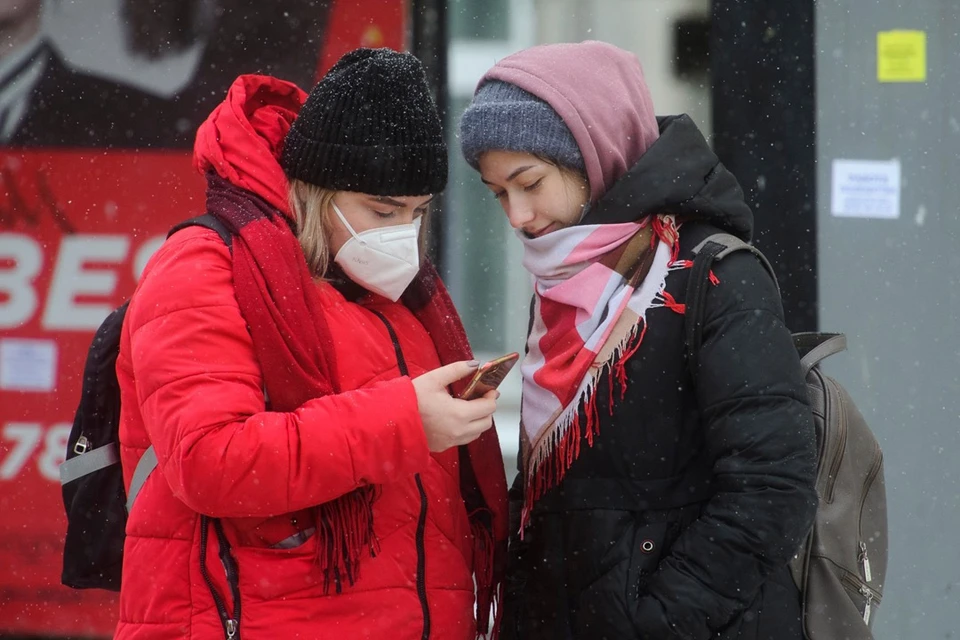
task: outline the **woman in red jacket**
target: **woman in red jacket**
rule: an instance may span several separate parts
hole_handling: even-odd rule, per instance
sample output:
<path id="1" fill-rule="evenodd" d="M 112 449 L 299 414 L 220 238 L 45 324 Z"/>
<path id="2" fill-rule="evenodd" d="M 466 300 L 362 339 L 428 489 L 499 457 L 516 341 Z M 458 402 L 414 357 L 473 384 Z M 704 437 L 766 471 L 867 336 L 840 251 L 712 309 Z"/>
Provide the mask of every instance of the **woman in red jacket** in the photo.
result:
<path id="1" fill-rule="evenodd" d="M 440 122 L 419 62 L 408 54 L 362 48 L 343 57 L 307 96 L 292 84 L 264 76 L 242 76 L 198 131 L 194 163 L 207 179 L 207 211 L 231 233 L 229 245 L 209 229 L 191 226 L 171 236 L 147 265 L 127 312 L 117 367 L 122 399 L 121 449 L 127 487 L 142 453 L 152 445 L 158 461 L 138 495 L 128 519 L 118 638 L 473 638 L 485 633 L 499 590 L 506 535 L 506 491 L 500 448 L 491 422 L 496 392 L 470 402 L 452 397 L 475 368 L 460 321 L 433 267 L 418 258 L 419 226 L 431 197 L 446 186 L 447 162 Z"/>

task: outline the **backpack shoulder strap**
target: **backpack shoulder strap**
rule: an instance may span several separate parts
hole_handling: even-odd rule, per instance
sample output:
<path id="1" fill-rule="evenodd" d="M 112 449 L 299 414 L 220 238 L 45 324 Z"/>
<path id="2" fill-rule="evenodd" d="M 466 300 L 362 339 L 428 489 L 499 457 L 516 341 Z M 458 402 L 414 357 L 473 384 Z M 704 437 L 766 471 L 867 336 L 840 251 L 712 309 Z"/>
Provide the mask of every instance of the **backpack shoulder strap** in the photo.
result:
<path id="1" fill-rule="evenodd" d="M 702 338 L 704 306 L 709 285 L 709 274 L 714 263 L 738 251 L 748 251 L 755 255 L 770 275 L 779 292 L 779 286 L 773 267 L 765 256 L 756 247 L 728 233 L 718 233 L 708 236 L 693 249 L 694 259 L 688 281 L 685 300 L 685 327 L 689 366 L 695 381 L 699 366 L 699 351 Z"/>
<path id="2" fill-rule="evenodd" d="M 102 469 L 116 464 L 120 461 L 117 447 L 115 443 L 108 444 L 88 451 L 64 461 L 59 467 L 61 485 L 67 484 Z"/>
<path id="3" fill-rule="evenodd" d="M 794 334 L 794 343 L 801 357 L 801 367 L 804 378 L 816 366 L 827 357 L 846 350 L 847 345 L 846 335 L 840 333 L 805 332 Z"/>
<path id="4" fill-rule="evenodd" d="M 158 461 L 154 447 L 152 445 L 146 449 L 140 459 L 135 469 L 128 494 L 126 503 L 127 513 L 131 512 L 133 505 L 149 474 L 156 468 Z"/>
<path id="5" fill-rule="evenodd" d="M 185 228 L 193 226 L 200 226 L 215 231 L 231 251 L 233 237 L 231 231 L 217 218 L 211 214 L 208 213 L 180 222 L 170 229 L 167 235 L 168 238 L 177 232 Z"/>
<path id="6" fill-rule="evenodd" d="M 712 261 L 720 260 L 737 251 L 744 250 L 753 253 L 769 273 L 779 292 L 779 284 L 774 270 L 771 264 L 764 254 L 754 246 L 731 234 L 723 233 L 717 233 L 708 237 L 693 249 L 695 257 L 702 253 L 706 253 L 709 245 L 718 245 L 714 250 Z"/>

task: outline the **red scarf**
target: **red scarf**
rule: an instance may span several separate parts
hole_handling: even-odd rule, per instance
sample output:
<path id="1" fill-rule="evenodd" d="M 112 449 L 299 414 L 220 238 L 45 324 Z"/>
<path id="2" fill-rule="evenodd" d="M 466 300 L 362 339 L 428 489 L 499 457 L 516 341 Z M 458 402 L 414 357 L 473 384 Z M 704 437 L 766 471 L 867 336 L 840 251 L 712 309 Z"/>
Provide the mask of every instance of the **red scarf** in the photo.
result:
<path id="1" fill-rule="evenodd" d="M 339 392 L 332 336 L 321 311 L 315 285 L 300 246 L 285 215 L 262 198 L 208 172 L 207 209 L 233 232 L 233 275 L 237 301 L 250 330 L 273 410 L 290 412 L 312 398 Z M 474 539 L 474 567 L 477 583 L 477 633 L 486 635 L 491 611 L 499 613 L 508 532 L 505 475 L 500 448 L 494 428 L 469 445 L 460 448 L 461 493 L 468 510 Z M 317 507 L 320 563 L 328 585 L 356 581 L 363 555 L 376 553 L 372 506 L 378 491 L 376 487 L 364 487 Z M 402 298 L 432 338 L 442 364 L 473 358 L 458 315 L 433 266 L 427 262 Z"/>

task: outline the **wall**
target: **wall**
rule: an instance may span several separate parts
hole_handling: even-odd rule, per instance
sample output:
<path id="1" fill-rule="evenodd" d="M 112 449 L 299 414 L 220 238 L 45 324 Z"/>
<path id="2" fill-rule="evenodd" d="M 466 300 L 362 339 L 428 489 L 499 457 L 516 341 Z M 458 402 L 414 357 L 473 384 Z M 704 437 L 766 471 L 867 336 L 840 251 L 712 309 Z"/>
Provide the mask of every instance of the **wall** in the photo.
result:
<path id="1" fill-rule="evenodd" d="M 878 640 L 956 638 L 960 599 L 960 556 L 955 547 L 960 525 L 960 469 L 955 458 L 960 450 L 960 377 L 960 339 L 955 323 L 960 316 L 960 254 L 956 251 L 960 237 L 960 106 L 960 7 L 955 0 L 916 0 L 908 4 L 893 0 L 842 0 L 818 4 L 818 192 L 820 322 L 822 329 L 846 331 L 850 344 L 849 353 L 829 360 L 828 370 L 843 380 L 879 438 L 885 454 L 890 530 L 890 566 L 875 629 Z M 832 163 L 835 159 L 898 160 L 903 170 L 899 216 L 890 219 L 838 217 L 831 213 Z M 879 83 L 877 73 L 877 33 L 893 29 L 923 30 L 927 39 L 927 79 L 923 83 Z"/>

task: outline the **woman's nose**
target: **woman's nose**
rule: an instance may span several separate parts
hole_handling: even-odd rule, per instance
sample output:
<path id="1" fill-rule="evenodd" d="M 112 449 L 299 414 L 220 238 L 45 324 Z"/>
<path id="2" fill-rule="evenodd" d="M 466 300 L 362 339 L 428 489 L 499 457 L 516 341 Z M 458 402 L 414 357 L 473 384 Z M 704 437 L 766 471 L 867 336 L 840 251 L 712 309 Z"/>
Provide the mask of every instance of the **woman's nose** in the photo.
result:
<path id="1" fill-rule="evenodd" d="M 507 214 L 508 220 L 511 226 L 516 229 L 521 229 L 533 220 L 535 217 L 532 207 L 522 202 L 520 203 L 509 203 Z"/>

